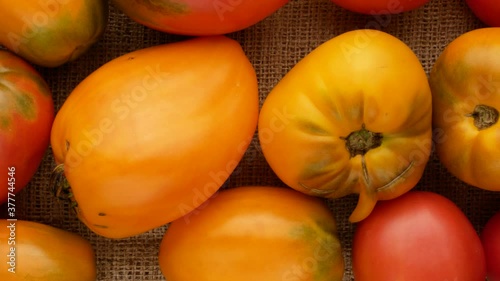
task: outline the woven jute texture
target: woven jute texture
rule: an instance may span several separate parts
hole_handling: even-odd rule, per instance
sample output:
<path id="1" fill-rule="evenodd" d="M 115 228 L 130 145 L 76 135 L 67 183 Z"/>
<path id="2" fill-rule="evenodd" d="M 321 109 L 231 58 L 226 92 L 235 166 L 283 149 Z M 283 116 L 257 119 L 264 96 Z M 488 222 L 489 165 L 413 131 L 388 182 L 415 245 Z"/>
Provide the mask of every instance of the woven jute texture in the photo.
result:
<path id="1" fill-rule="evenodd" d="M 284 75 L 302 58 L 319 45 L 335 36 L 350 30 L 365 28 L 380 29 L 399 38 L 413 50 L 421 61 L 425 70 L 428 74 L 436 59 L 447 44 L 463 33 L 483 26 L 467 7 L 464 0 L 433 0 L 417 10 L 389 16 L 360 15 L 341 8 L 326 0 L 294 0 L 263 21 L 245 30 L 227 35 L 240 42 L 255 68 L 259 81 L 260 99 L 261 105 L 266 96 Z M 49 187 L 49 178 L 54 166 L 50 147 L 38 172 L 29 185 L 21 192 L 16 201 L 18 218 L 41 222 L 80 234 L 93 244 L 97 256 L 98 280 L 165 280 L 159 269 L 157 256 L 159 244 L 167 226 L 161 227 L 131 238 L 116 240 L 103 238 L 91 232 L 74 216 L 67 204 L 57 201 Z M 60 107 L 76 85 L 101 65 L 123 54 L 146 47 L 185 39 L 185 37 L 161 33 L 135 23 L 110 4 L 109 23 L 103 37 L 84 55 L 75 61 L 56 68 L 37 68 L 49 84 L 53 92 L 56 109 Z M 464 184 L 448 173 L 433 153 L 422 179 L 414 189 L 421 190 L 430 190 L 446 196 L 458 205 L 472 222 L 479 233 L 489 217 L 500 208 L 500 194 L 486 191 Z M 256 135 L 240 164 L 223 188 L 231 188 L 247 185 L 283 185 L 265 162 Z M 357 202 L 357 197 L 353 195 L 327 202 L 337 218 L 339 233 L 346 262 L 345 280 L 353 280 L 351 265 L 351 254 L 352 238 L 355 227 L 346 220 Z"/>

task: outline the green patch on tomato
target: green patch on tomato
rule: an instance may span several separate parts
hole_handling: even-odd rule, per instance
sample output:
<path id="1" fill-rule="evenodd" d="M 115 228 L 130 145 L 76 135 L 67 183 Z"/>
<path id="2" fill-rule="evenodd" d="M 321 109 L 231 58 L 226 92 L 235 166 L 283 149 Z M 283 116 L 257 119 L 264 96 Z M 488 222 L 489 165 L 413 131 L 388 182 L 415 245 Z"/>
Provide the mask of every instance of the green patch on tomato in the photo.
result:
<path id="1" fill-rule="evenodd" d="M 146 7 L 150 10 L 156 12 L 166 15 L 170 15 L 185 14 L 189 12 L 189 6 L 185 3 L 181 3 L 176 1 L 168 0 L 135 0 L 138 4 Z"/>
<path id="2" fill-rule="evenodd" d="M 11 121 L 11 120 L 8 116 L 0 115 L 0 129 L 4 130 L 10 127 Z"/>
<path id="3" fill-rule="evenodd" d="M 36 116 L 35 104 L 33 98 L 33 97 L 28 94 L 24 93 L 22 93 L 14 95 L 15 106 L 17 110 L 18 113 L 24 118 L 28 120 L 34 120 Z"/>
<path id="4" fill-rule="evenodd" d="M 290 234 L 293 238 L 307 241 L 310 246 L 311 244 L 311 255 L 307 257 L 302 261 L 302 265 L 313 271 L 314 280 L 325 280 L 325 276 L 330 273 L 332 264 L 336 264 L 336 260 L 341 256 L 341 246 L 339 241 L 336 236 L 336 227 L 327 222 L 317 221 L 314 226 L 304 225 L 291 230 Z"/>

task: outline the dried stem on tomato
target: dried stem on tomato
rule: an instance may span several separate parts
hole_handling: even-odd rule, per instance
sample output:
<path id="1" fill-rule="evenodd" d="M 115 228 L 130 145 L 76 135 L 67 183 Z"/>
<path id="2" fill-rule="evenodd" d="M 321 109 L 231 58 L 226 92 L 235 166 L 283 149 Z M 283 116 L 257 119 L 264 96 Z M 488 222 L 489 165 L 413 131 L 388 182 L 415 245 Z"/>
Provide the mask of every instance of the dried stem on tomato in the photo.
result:
<path id="1" fill-rule="evenodd" d="M 499 118 L 499 114 L 498 110 L 490 106 L 484 105 L 477 105 L 472 113 L 466 115 L 468 116 L 466 117 L 470 117 L 474 118 L 474 125 L 480 130 L 486 129 L 492 126 L 497 123 Z"/>
<path id="2" fill-rule="evenodd" d="M 346 149 L 350 152 L 351 157 L 355 157 L 357 155 L 363 155 L 367 153 L 371 149 L 379 147 L 382 143 L 383 134 L 379 133 L 375 133 L 370 131 L 366 129 L 364 123 L 361 129 L 357 131 L 351 132 L 348 136 L 343 138 L 346 142 Z"/>
<path id="3" fill-rule="evenodd" d="M 53 192 L 57 199 L 69 202 L 71 209 L 77 213 L 78 213 L 78 205 L 74 198 L 73 199 L 73 194 L 70 186 L 64 174 L 64 164 L 58 164 L 54 169 L 51 174 L 49 184 Z"/>

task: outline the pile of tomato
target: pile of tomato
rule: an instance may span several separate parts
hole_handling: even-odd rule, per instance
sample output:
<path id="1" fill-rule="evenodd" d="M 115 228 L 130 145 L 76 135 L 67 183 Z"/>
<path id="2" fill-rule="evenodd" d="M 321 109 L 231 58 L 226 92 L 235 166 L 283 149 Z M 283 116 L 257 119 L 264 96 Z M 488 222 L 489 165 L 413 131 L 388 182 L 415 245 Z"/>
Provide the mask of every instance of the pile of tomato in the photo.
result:
<path id="1" fill-rule="evenodd" d="M 49 85 L 31 64 L 55 68 L 79 57 L 100 38 L 106 27 L 107 3 L 96 0 L 38 2 L 9 6 L 8 1 L 0 0 L 3 13 L 0 23 L 0 73 L 0 167 L 5 188 L 0 194 L 0 201 L 8 208 L 17 193 L 30 184 L 49 145 L 56 161 L 51 183 L 56 198 L 68 200 L 77 217 L 94 233 L 112 240 L 129 237 L 169 224 L 158 251 L 158 264 L 167 281 L 218 280 L 343 280 L 345 262 L 334 216 L 325 201 L 357 193 L 359 200 L 349 219 L 356 226 L 352 246 L 352 265 L 356 281 L 395 280 L 453 280 L 467 281 L 500 280 L 500 209 L 478 234 L 465 214 L 450 199 L 429 191 L 411 191 L 421 179 L 432 152 L 452 175 L 474 188 L 500 192 L 500 121 L 500 4 L 491 0 L 467 0 L 472 12 L 488 26 L 461 34 L 442 51 L 428 76 L 414 52 L 399 38 L 375 29 L 360 29 L 340 34 L 317 47 L 302 59 L 277 83 L 260 106 L 257 73 L 238 42 L 223 35 L 252 26 L 287 4 L 286 0 L 267 1 L 265 5 L 256 1 L 142 1 L 112 0 L 113 4 L 134 21 L 163 32 L 195 37 L 180 41 L 141 49 L 115 57 L 82 80 L 56 112 Z M 96 280 L 95 255 L 90 242 L 73 233 L 36 222 L 1 220 L 0 250 L 4 260 L 0 280 Z M 239 164 L 256 133 L 269 167 L 287 187 L 249 186 L 220 190 Z M 395 14 L 417 9 L 430 1 L 353 1 L 331 0 L 351 12 L 370 14 Z M 15 230 L 18 238 L 9 240 Z"/>

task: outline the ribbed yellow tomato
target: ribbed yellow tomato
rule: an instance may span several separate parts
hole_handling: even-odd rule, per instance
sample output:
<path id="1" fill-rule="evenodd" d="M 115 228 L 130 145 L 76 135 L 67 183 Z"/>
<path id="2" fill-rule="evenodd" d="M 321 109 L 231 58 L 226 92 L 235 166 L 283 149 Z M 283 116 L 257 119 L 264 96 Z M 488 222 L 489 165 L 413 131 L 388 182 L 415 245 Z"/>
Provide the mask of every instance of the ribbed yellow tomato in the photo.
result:
<path id="1" fill-rule="evenodd" d="M 162 225 L 184 215 L 200 205 L 219 189 L 235 168 L 245 152 L 256 130 L 258 111 L 258 87 L 255 71 L 238 42 L 223 36 L 198 38 L 148 48 L 128 53 L 109 62 L 98 69 L 80 83 L 69 96 L 57 114 L 53 126 L 51 138 L 52 147 L 56 162 L 64 166 L 64 173 L 69 183 L 79 217 L 89 228 L 100 235 L 112 238 L 128 237 Z"/>
<path id="2" fill-rule="evenodd" d="M 433 97 L 433 122 L 435 133 L 436 152 L 439 158 L 448 171 L 461 180 L 471 185 L 487 190 L 500 191 L 500 182 L 498 178 L 500 171 L 500 124 L 499 120 L 500 100 L 500 27 L 477 29 L 466 33 L 453 40 L 445 49 L 437 60 L 430 75 L 430 81 Z"/>
<path id="3" fill-rule="evenodd" d="M 350 219 L 355 222 L 364 219 L 371 211 L 378 199 L 386 200 L 397 197 L 414 187 L 421 177 L 429 157 L 432 145 L 431 134 L 431 96 L 426 74 L 419 60 L 409 47 L 395 37 L 383 32 L 374 30 L 357 30 L 342 34 L 321 45 L 302 60 L 278 83 L 265 100 L 260 114 L 259 135 L 264 155 L 273 170 L 290 187 L 312 195 L 336 198 L 352 193 L 359 193 L 359 202 Z"/>
<path id="4" fill-rule="evenodd" d="M 248 186 L 234 188 L 222 191 L 207 201 L 205 205 L 183 218 L 174 221 L 167 230 L 160 245 L 159 256 L 160 269 L 168 281 L 254 281 L 258 280 L 273 281 L 341 281 L 344 273 L 344 262 L 340 243 L 337 236 L 336 223 L 333 215 L 321 199 L 305 195 L 289 188 Z"/>

